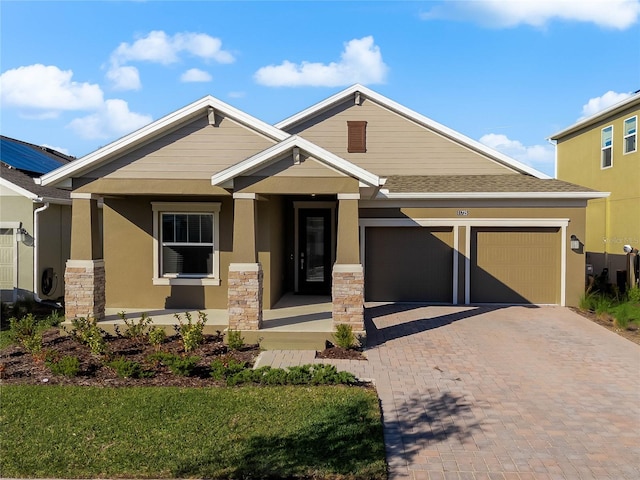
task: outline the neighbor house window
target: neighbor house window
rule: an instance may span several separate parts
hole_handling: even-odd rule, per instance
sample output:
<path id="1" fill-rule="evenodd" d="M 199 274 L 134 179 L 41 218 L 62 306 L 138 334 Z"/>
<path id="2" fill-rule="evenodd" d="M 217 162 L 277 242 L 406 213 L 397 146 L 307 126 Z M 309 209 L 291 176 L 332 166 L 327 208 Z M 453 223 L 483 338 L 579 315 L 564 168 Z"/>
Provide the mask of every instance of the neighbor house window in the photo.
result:
<path id="1" fill-rule="evenodd" d="M 624 154 L 635 152 L 637 148 L 637 116 L 633 117 L 629 118 L 624 121 L 624 140 L 623 138 L 624 146 Z"/>
<path id="2" fill-rule="evenodd" d="M 612 166 L 613 156 L 612 151 L 613 147 L 612 143 L 613 135 L 613 126 L 609 126 L 602 129 L 601 142 L 601 168 L 608 168 Z"/>
<path id="3" fill-rule="evenodd" d="M 219 285 L 219 251 L 218 244 L 220 203 L 182 203 L 152 202 L 154 218 L 154 284 L 165 285 Z"/>
<path id="4" fill-rule="evenodd" d="M 366 153 L 366 129 L 367 121 L 347 121 L 348 133 L 348 145 L 347 151 L 350 153 Z"/>

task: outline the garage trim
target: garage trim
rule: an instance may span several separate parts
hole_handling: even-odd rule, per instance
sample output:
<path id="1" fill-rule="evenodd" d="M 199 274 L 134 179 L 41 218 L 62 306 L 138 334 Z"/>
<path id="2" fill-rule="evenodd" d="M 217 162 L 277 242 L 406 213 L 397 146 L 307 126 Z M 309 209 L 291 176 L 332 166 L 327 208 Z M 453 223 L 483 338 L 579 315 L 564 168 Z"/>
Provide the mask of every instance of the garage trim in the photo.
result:
<path id="1" fill-rule="evenodd" d="M 0 222 L 0 229 L 13 230 L 13 287 L 12 300 L 14 303 L 17 299 L 18 281 L 18 259 L 17 238 L 16 236 L 17 232 L 22 226 L 21 222 Z"/>
<path id="2" fill-rule="evenodd" d="M 465 243 L 464 248 L 465 264 L 464 305 L 470 304 L 471 243 L 471 227 L 556 227 L 561 229 L 560 306 L 566 306 L 566 291 L 567 229 L 570 220 L 566 218 L 506 218 L 502 219 L 490 218 L 465 219 L 455 218 L 363 218 L 359 219 L 360 232 L 360 255 L 364 267 L 365 258 L 365 227 L 413 227 L 417 226 L 430 227 L 453 227 L 454 240 L 453 273 L 453 293 L 452 304 L 458 304 L 458 256 L 460 252 L 459 237 L 459 228 L 465 228 Z"/>

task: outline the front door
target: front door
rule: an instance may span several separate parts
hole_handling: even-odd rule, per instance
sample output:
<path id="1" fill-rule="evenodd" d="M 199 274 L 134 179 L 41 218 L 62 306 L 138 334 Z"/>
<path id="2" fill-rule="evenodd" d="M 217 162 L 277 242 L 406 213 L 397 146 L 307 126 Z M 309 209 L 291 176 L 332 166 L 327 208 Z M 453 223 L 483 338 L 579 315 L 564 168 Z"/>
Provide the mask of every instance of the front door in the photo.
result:
<path id="1" fill-rule="evenodd" d="M 330 294 L 331 268 L 331 209 L 325 208 L 305 208 L 299 210 L 298 225 L 298 276 L 298 292 L 309 294 Z"/>

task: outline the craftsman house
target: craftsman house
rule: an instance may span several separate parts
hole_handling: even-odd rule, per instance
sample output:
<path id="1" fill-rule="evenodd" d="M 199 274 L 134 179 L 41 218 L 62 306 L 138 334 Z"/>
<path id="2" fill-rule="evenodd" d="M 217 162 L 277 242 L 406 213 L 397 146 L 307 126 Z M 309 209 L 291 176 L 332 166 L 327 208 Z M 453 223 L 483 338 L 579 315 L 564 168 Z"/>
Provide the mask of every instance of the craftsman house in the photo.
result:
<path id="1" fill-rule="evenodd" d="M 66 317 L 93 315 L 103 319 L 107 310 L 164 312 L 182 309 L 210 309 L 223 312 L 227 327 L 247 332 L 259 330 L 282 298 L 297 295 L 329 299 L 332 324 L 347 323 L 363 331 L 364 302 L 423 302 L 445 304 L 476 304 L 480 303 L 576 305 L 584 289 L 584 252 L 571 249 L 570 236 L 584 237 L 586 200 L 603 197 L 601 193 L 551 178 L 484 146 L 361 85 L 355 85 L 273 126 L 265 123 L 209 95 L 41 178 L 42 185 L 70 187 L 73 206 L 71 259 L 66 268 Z M 99 200 L 104 202 L 102 236 L 97 214 Z"/>

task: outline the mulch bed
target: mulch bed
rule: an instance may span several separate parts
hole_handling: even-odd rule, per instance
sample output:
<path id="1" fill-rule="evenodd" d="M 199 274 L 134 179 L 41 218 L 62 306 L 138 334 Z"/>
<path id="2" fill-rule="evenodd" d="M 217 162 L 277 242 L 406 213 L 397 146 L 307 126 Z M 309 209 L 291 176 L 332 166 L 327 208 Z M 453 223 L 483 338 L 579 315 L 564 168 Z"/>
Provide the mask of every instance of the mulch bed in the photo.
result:
<path id="1" fill-rule="evenodd" d="M 194 375 L 187 377 L 174 374 L 165 366 L 149 362 L 146 358 L 156 350 L 147 342 L 139 342 L 131 338 L 116 336 L 108 337 L 108 354 L 101 356 L 93 355 L 88 347 L 79 343 L 70 336 L 62 334 L 58 328 L 51 328 L 43 333 L 43 351 L 54 351 L 57 357 L 74 356 L 80 360 L 80 374 L 76 377 L 67 377 L 53 374 L 43 361 L 35 359 L 21 347 L 12 345 L 0 351 L 0 385 L 17 384 L 44 384 L 121 387 L 130 386 L 166 386 L 189 387 L 217 386 L 222 384 L 210 377 L 209 370 L 211 362 L 217 358 L 230 358 L 253 365 L 261 350 L 259 345 L 247 345 L 238 350 L 232 350 L 224 343 L 222 335 L 206 335 L 204 344 L 188 354 L 200 357 Z M 119 378 L 113 368 L 105 365 L 106 361 L 120 357 L 140 363 L 153 376 L 146 378 Z M 359 350 L 344 349 L 329 344 L 326 349 L 317 353 L 317 358 L 332 359 L 366 359 Z M 178 335 L 168 338 L 161 346 L 161 352 L 183 355 L 185 351 Z"/>
<path id="2" fill-rule="evenodd" d="M 614 324 L 613 318 L 607 315 L 603 316 L 596 315 L 595 313 L 588 311 L 584 311 L 578 308 L 570 307 L 573 311 L 607 329 L 625 338 L 634 343 L 640 345 L 640 330 L 633 324 L 626 329 L 621 329 Z"/>

